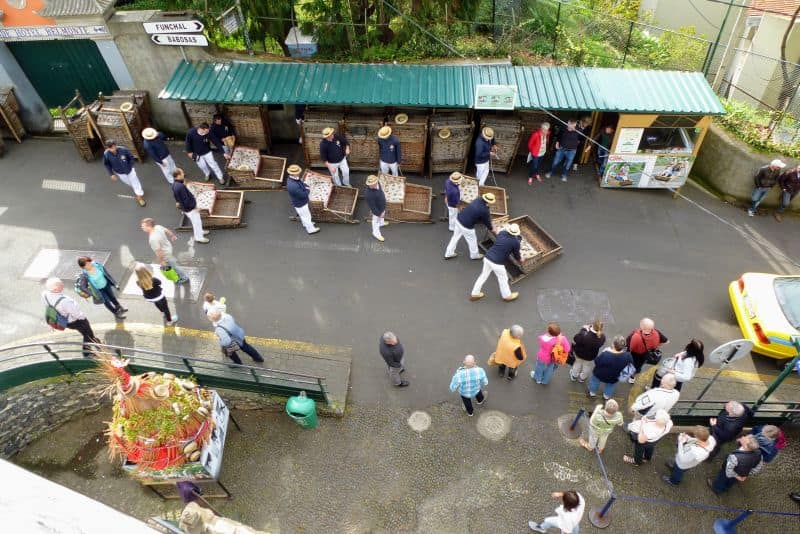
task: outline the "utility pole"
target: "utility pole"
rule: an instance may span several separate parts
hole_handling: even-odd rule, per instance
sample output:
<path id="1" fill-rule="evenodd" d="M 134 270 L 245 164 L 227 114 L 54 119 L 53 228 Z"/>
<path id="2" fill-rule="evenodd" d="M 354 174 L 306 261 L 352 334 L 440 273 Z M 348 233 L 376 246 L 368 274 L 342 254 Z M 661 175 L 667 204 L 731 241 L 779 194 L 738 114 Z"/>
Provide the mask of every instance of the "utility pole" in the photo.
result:
<path id="1" fill-rule="evenodd" d="M 722 35 L 733 4 L 733 2 L 729 2 L 722 22 L 720 26 L 718 34 L 712 46 L 712 49 L 708 55 L 706 63 L 703 69 L 704 76 L 708 76 L 709 71 L 711 67 L 715 53 Z"/>
<path id="2" fill-rule="evenodd" d="M 254 53 L 248 30 L 246 18 L 245 20 L 242 9 L 240 0 L 236 0 L 236 6 L 239 17 L 242 25 L 243 35 L 248 53 L 251 57 Z"/>

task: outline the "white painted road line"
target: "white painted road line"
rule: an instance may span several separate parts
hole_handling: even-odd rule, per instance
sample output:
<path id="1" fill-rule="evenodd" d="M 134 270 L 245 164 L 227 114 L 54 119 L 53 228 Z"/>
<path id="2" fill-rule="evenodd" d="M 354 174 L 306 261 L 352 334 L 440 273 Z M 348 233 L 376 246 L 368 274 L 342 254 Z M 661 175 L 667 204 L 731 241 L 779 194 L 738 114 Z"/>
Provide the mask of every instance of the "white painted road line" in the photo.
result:
<path id="1" fill-rule="evenodd" d="M 51 190 L 85 193 L 86 186 L 85 182 L 81 182 L 45 179 L 42 182 L 42 189 Z"/>

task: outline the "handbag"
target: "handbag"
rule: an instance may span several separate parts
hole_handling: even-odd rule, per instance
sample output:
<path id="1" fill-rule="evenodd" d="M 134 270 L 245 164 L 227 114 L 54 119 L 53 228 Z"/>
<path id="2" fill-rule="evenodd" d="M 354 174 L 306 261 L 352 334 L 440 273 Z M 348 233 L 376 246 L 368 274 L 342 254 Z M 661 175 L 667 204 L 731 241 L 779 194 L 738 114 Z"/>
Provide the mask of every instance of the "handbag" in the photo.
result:
<path id="1" fill-rule="evenodd" d="M 571 349 L 567 355 L 566 364 L 571 366 L 574 365 L 574 364 L 576 360 L 576 356 L 573 349 Z"/>
<path id="2" fill-rule="evenodd" d="M 232 342 L 223 348 L 225 355 L 229 357 L 241 349 L 241 347 L 238 343 L 233 337 L 230 331 L 228 331 L 224 326 L 218 325 L 217 327 L 222 329 L 228 334 Z"/>
<path id="3" fill-rule="evenodd" d="M 648 350 L 646 341 L 641 330 L 639 332 L 644 346 L 647 351 L 645 358 L 645 363 L 651 365 L 657 365 L 660 361 L 662 357 L 662 353 L 659 348 L 649 349 Z M 653 331 L 657 333 L 656 329 Z"/>
<path id="4" fill-rule="evenodd" d="M 230 148 L 231 148 L 235 147 L 236 137 L 232 135 L 225 137 L 222 140 L 224 145 Z"/>
<path id="5" fill-rule="evenodd" d="M 636 368 L 632 363 L 628 363 L 624 369 L 620 373 L 618 380 L 619 382 L 623 382 L 627 380 L 636 372 Z"/>
<path id="6" fill-rule="evenodd" d="M 173 282 L 177 282 L 180 278 L 178 274 L 172 266 L 166 265 L 168 266 L 161 266 L 161 271 L 164 277 L 168 280 Z"/>

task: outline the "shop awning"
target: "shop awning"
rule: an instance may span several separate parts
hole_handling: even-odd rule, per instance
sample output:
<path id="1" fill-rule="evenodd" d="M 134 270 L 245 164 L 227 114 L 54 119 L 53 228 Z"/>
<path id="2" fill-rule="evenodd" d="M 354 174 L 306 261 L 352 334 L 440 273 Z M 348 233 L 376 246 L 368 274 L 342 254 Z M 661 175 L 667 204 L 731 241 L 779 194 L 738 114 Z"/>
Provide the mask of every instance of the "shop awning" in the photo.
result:
<path id="1" fill-rule="evenodd" d="M 243 104 L 303 104 L 333 105 L 459 108 L 473 108 L 476 84 L 515 84 L 519 90 L 518 109 L 576 110 L 663 114 L 725 114 L 724 108 L 700 72 L 659 71 L 570 67 L 553 67 L 489 65 L 420 65 L 278 63 L 185 61 L 180 63 L 160 95 L 160 99 Z"/>

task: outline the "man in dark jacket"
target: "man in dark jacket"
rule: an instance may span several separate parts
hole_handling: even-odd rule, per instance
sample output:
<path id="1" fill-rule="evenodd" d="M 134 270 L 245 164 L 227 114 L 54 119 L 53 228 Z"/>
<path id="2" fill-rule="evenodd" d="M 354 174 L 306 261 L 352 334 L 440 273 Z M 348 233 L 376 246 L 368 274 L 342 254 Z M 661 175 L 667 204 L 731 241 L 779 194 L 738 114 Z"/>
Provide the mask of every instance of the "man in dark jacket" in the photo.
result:
<path id="1" fill-rule="evenodd" d="M 120 180 L 133 189 L 138 205 L 144 207 L 146 203 L 143 190 L 141 184 L 134 167 L 135 162 L 133 154 L 124 146 L 118 146 L 114 140 L 108 140 L 106 143 L 106 149 L 103 156 L 103 163 L 110 176 L 112 181 Z"/>
<path id="2" fill-rule="evenodd" d="M 494 244 L 489 248 L 483 260 L 483 269 L 473 287 L 470 297 L 470 302 L 483 298 L 482 288 L 491 273 L 495 273 L 503 300 L 509 302 L 518 299 L 518 292 L 511 292 L 508 280 L 508 274 L 504 264 L 510 255 L 517 260 L 521 260 L 520 250 L 521 246 L 520 228 L 516 223 L 512 223 L 497 234 Z"/>
<path id="3" fill-rule="evenodd" d="M 738 402 L 734 401 L 728 401 L 718 416 L 714 418 L 710 418 L 710 431 L 716 441 L 716 446 L 709 456 L 711 460 L 718 454 L 722 445 L 732 441 L 737 437 L 753 414 L 752 410 Z"/>
<path id="4" fill-rule="evenodd" d="M 778 184 L 781 190 L 780 204 L 774 215 L 775 219 L 780 223 L 782 220 L 782 213 L 791 203 L 794 198 L 800 191 L 800 165 L 785 173 L 781 174 L 778 180 Z"/>
<path id="5" fill-rule="evenodd" d="M 173 184 L 173 171 L 177 168 L 166 143 L 166 136 L 162 133 L 153 128 L 146 128 L 142 131 L 143 143 L 144 149 L 151 158 L 157 165 L 163 174 L 168 183 Z"/>
<path id="6" fill-rule="evenodd" d="M 308 234 L 314 234 L 319 232 L 320 228 L 316 227 L 313 223 L 309 207 L 309 194 L 310 190 L 309 186 L 300 179 L 302 169 L 299 165 L 293 164 L 287 170 L 288 177 L 286 183 L 291 203 L 297 213 L 302 224 Z"/>
<path id="7" fill-rule="evenodd" d="M 725 492 L 737 482 L 744 482 L 749 476 L 757 474 L 763 468 L 763 460 L 759 445 L 755 437 L 751 435 L 742 436 L 738 441 L 740 447 L 729 455 L 717 476 L 713 481 L 709 477 L 707 480 L 709 487 L 717 494 Z"/>
<path id="8" fill-rule="evenodd" d="M 202 172 L 206 181 L 208 181 L 212 171 L 221 185 L 225 183 L 223 174 L 214 157 L 212 150 L 212 140 L 210 136 L 210 126 L 206 123 L 202 123 L 196 127 L 190 129 L 187 133 L 185 141 L 185 150 L 189 158 L 195 161 Z"/>
<path id="9" fill-rule="evenodd" d="M 483 186 L 488 176 L 490 168 L 490 161 L 492 157 L 496 157 L 497 148 L 493 129 L 489 127 L 484 127 L 475 142 L 475 154 L 476 176 L 479 182 L 479 185 Z"/>
<path id="10" fill-rule="evenodd" d="M 549 171 L 545 174 L 546 178 L 550 178 L 555 169 L 563 162 L 563 166 L 561 172 L 561 181 L 566 182 L 568 173 L 571 167 L 581 140 L 581 136 L 576 127 L 577 123 L 573 120 L 569 120 L 565 129 L 562 130 L 558 136 L 555 144 L 556 152 Z"/>
<path id="11" fill-rule="evenodd" d="M 775 159 L 767 165 L 760 168 L 754 177 L 754 187 L 751 196 L 752 203 L 748 213 L 749 216 L 754 216 L 757 208 L 767 194 L 777 182 L 780 171 L 787 165 L 779 159 Z"/>
<path id="12" fill-rule="evenodd" d="M 405 371 L 404 364 L 404 350 L 395 334 L 391 332 L 385 332 L 382 336 L 379 345 L 379 350 L 388 367 L 389 378 L 394 386 L 399 387 L 405 387 L 409 385 L 409 382 L 401 379 L 400 374 Z"/>
<path id="13" fill-rule="evenodd" d="M 234 128 L 230 122 L 218 113 L 213 116 L 212 124 L 210 126 L 209 135 L 212 141 L 217 147 L 221 148 L 225 159 L 230 160 L 231 155 L 235 141 L 235 137 L 236 133 Z"/>
<path id="14" fill-rule="evenodd" d="M 379 129 L 377 142 L 379 147 L 379 164 L 380 172 L 386 174 L 390 173 L 394 176 L 398 176 L 399 172 L 399 165 L 401 161 L 401 149 L 399 140 L 396 136 L 392 134 L 392 129 L 388 126 L 384 126 Z"/>
<path id="15" fill-rule="evenodd" d="M 455 225 L 458 214 L 459 213 L 458 206 L 460 202 L 460 189 L 459 185 L 462 181 L 462 175 L 454 171 L 446 181 L 445 186 L 445 200 L 448 211 L 448 215 L 449 229 L 451 232 L 455 230 Z"/>
<path id="16" fill-rule="evenodd" d="M 320 157 L 328 169 L 332 177 L 334 184 L 338 186 L 350 186 L 349 173 L 349 167 L 347 161 L 347 157 L 350 153 L 350 148 L 346 139 L 335 133 L 334 127 L 325 127 L 322 132 L 323 138 L 320 144 Z"/>
<path id="17" fill-rule="evenodd" d="M 489 205 L 496 203 L 496 199 L 493 193 L 485 193 L 474 200 L 458 213 L 455 224 L 455 229 L 446 249 L 444 259 L 450 259 L 457 256 L 456 249 L 459 240 L 463 237 L 468 245 L 471 259 L 475 260 L 482 259 L 483 255 L 479 253 L 478 248 L 475 227 L 479 222 L 483 224 L 489 229 L 493 229 L 489 207 Z"/>
<path id="18" fill-rule="evenodd" d="M 381 233 L 381 227 L 388 225 L 384 219 L 386 208 L 386 200 L 384 192 L 381 187 L 378 177 L 374 175 L 367 176 L 365 196 L 366 200 L 372 215 L 372 235 L 379 241 L 383 242 L 385 239 Z"/>
<path id="19" fill-rule="evenodd" d="M 209 239 L 205 237 L 209 232 L 203 229 L 201 217 L 197 205 L 196 199 L 194 195 L 185 184 L 184 170 L 177 168 L 173 172 L 173 180 L 172 189 L 177 208 L 181 210 L 191 223 L 193 229 L 194 239 L 195 243 L 209 243 Z"/>

